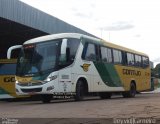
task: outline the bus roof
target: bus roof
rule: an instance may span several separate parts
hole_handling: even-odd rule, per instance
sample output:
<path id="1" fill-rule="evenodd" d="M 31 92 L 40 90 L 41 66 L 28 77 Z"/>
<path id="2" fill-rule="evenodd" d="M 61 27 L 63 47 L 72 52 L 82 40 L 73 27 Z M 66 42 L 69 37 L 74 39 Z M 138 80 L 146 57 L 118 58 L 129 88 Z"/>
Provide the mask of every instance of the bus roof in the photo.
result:
<path id="1" fill-rule="evenodd" d="M 48 35 L 32 39 L 25 42 L 24 41 L 24 45 L 29 44 L 41 42 L 49 40 L 64 38 L 75 38 L 79 39 L 83 38 L 88 39 L 92 41 L 97 44 L 101 44 L 101 45 L 117 49 L 124 51 L 126 51 L 132 53 L 141 55 L 148 56 L 148 55 L 141 52 L 136 51 L 122 46 L 114 44 L 110 42 L 108 42 L 102 39 L 100 39 L 93 37 L 77 33 L 58 33 L 60 34 L 56 34 Z"/>
<path id="2" fill-rule="evenodd" d="M 117 49 L 128 52 L 141 55 L 145 56 L 149 56 L 147 54 L 140 52 L 137 51 L 132 49 L 128 48 L 118 45 L 105 41 L 103 41 L 103 44 L 106 46 Z"/>
<path id="3" fill-rule="evenodd" d="M 64 38 L 75 38 L 80 39 L 82 35 L 83 34 L 73 33 L 60 33 L 58 34 L 53 34 L 40 37 L 29 40 L 23 43 L 25 44 L 23 45 L 27 44 L 36 43 L 45 41 L 50 40 Z"/>

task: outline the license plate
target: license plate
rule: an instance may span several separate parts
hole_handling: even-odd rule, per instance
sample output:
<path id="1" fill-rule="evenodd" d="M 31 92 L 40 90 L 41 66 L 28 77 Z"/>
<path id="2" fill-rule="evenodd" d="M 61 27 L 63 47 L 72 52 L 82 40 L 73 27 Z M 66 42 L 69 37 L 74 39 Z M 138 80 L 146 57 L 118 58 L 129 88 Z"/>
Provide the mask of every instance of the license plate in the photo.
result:
<path id="1" fill-rule="evenodd" d="M 32 95 L 36 94 L 34 93 L 36 92 L 30 92 L 27 94 Z"/>

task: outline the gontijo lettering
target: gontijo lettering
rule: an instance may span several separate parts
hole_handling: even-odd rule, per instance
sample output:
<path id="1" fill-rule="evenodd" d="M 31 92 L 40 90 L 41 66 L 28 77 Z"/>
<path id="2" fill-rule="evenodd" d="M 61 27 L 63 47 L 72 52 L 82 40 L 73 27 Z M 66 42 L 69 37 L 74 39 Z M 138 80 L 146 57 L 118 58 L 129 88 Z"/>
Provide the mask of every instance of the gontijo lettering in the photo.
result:
<path id="1" fill-rule="evenodd" d="M 141 71 L 131 70 L 127 69 L 123 69 L 123 74 L 126 75 L 130 75 L 141 76 Z"/>
<path id="2" fill-rule="evenodd" d="M 5 77 L 4 80 L 4 82 L 15 82 L 15 77 Z"/>

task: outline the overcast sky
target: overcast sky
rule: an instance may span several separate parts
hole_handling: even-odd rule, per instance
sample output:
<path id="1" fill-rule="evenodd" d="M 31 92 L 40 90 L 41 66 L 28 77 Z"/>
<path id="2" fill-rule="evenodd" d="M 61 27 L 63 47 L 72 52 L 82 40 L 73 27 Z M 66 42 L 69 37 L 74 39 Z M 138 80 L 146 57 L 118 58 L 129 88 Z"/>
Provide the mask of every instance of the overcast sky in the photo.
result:
<path id="1" fill-rule="evenodd" d="M 107 41 L 121 45 L 142 52 L 149 54 L 150 60 L 160 62 L 160 47 L 160 0 L 20 0 L 22 1 L 53 16 L 54 16 L 66 22 L 84 30 L 97 36 Z"/>

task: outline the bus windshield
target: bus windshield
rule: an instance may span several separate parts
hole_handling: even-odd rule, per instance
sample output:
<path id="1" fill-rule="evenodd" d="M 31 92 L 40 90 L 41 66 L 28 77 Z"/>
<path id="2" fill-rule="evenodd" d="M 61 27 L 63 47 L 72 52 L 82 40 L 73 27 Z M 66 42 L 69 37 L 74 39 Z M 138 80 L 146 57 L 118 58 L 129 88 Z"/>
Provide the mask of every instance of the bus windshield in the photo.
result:
<path id="1" fill-rule="evenodd" d="M 45 71 L 50 69 L 54 69 L 56 65 L 56 61 L 59 53 L 58 54 L 59 43 L 60 45 L 61 41 L 47 41 L 49 42 L 44 42 L 36 44 L 24 45 L 23 49 L 22 49 L 18 60 L 17 67 L 17 75 L 22 75 L 33 74 Z"/>
<path id="2" fill-rule="evenodd" d="M 40 74 L 45 72 L 52 71 L 56 70 L 56 69 L 61 67 L 62 68 L 60 64 L 59 66 L 60 56 L 60 52 L 62 41 L 62 39 L 58 39 L 56 40 L 46 41 L 34 44 L 32 44 L 24 45 L 21 51 L 18 59 L 17 66 L 16 75 L 23 76 L 32 76 L 35 74 Z M 67 47 L 69 48 L 70 52 L 70 60 L 68 64 L 68 61 L 66 65 L 63 65 L 63 67 L 68 65 L 72 63 L 74 59 L 79 44 L 79 40 L 70 38 L 68 41 Z"/>

